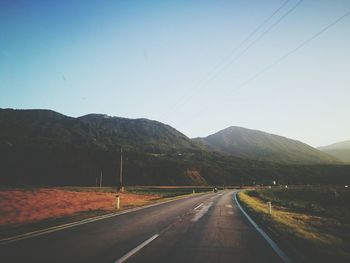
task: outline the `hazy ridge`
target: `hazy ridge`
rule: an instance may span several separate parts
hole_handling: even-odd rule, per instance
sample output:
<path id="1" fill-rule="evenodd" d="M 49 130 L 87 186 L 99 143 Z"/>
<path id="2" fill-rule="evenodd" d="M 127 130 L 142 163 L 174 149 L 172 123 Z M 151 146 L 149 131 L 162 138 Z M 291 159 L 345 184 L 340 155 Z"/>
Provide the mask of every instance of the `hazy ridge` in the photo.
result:
<path id="1" fill-rule="evenodd" d="M 346 163 L 350 163 L 350 141 L 345 141 L 336 143 L 326 146 L 318 147 L 318 149 L 328 154 L 333 156 Z"/>
<path id="2" fill-rule="evenodd" d="M 330 155 L 324 153 L 302 142 L 277 135 L 271 134 L 265 132 L 239 127 L 232 126 L 204 138 L 197 138 L 193 140 L 202 143 L 208 146 L 210 149 L 218 151 L 238 157 L 254 159 L 258 160 L 278 162 L 292 164 L 329 164 L 340 163 L 340 160 Z"/>
<path id="3" fill-rule="evenodd" d="M 0 181 L 1 185 L 95 185 L 96 179 L 103 171 L 105 185 L 117 185 L 119 181 L 120 147 L 123 146 L 124 158 L 124 184 L 129 185 L 198 185 L 267 184 L 276 179 L 282 183 L 327 183 L 331 181 L 335 183 L 346 181 L 349 173 L 350 167 L 343 165 L 328 165 L 328 163 L 315 163 L 287 165 L 280 162 L 265 161 L 233 156 L 214 150 L 196 140 L 192 140 L 180 132 L 168 125 L 155 121 L 144 119 L 130 119 L 97 114 L 91 114 L 76 118 L 69 117 L 50 110 L 24 110 L 0 109 L 0 162 L 1 166 Z"/>

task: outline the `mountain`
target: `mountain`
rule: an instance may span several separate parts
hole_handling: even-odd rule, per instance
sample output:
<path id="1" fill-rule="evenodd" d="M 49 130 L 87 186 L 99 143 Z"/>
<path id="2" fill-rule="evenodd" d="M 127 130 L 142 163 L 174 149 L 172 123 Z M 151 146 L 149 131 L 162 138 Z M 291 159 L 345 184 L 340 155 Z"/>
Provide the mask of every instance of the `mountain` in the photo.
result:
<path id="1" fill-rule="evenodd" d="M 140 150 L 156 153 L 164 151 L 176 151 L 184 148 L 189 149 L 195 149 L 199 147 L 184 135 L 168 125 L 163 124 L 159 122 L 145 119 L 131 119 L 115 117 L 99 114 L 91 114 L 76 118 L 69 117 L 50 110 L 8 110 L 0 110 L 0 124 L 1 126 L 0 135 L 2 139 L 20 139 L 35 140 L 40 138 L 42 140 L 56 140 L 62 143 L 90 144 L 104 148 L 121 145 L 126 146 Z"/>
<path id="2" fill-rule="evenodd" d="M 144 119 L 130 119 L 97 114 L 91 114 L 76 118 L 66 116 L 50 110 L 24 110 L 0 109 L 0 154 L 3 170 L 2 177 L 6 174 L 12 174 L 11 178 L 7 177 L 3 182 L 8 183 L 26 182 L 32 184 L 42 183 L 53 184 L 89 184 L 95 181 L 96 175 L 103 171 L 105 182 L 111 184 L 116 182 L 119 163 L 120 148 L 122 147 L 126 154 L 125 167 L 130 166 L 126 182 L 147 184 L 156 181 L 160 183 L 201 184 L 207 184 L 206 180 L 196 173 L 191 171 L 192 167 L 175 164 L 175 160 L 178 155 L 200 152 L 201 148 L 186 136 L 168 125 L 155 121 Z M 156 174 L 164 171 L 166 165 L 170 168 L 164 175 Z M 156 165 L 160 169 L 152 173 Z M 149 178 L 151 173 L 154 178 Z"/>
<path id="3" fill-rule="evenodd" d="M 350 141 L 342 141 L 344 142 L 340 142 L 329 145 L 328 146 L 318 147 L 318 149 L 328 154 L 333 156 L 346 163 L 350 163 Z"/>
<path id="4" fill-rule="evenodd" d="M 71 117 L 49 110 L 24 110 L 0 109 L 0 186 L 12 185 L 16 186 L 31 185 L 76 185 L 95 186 L 102 171 L 104 185 L 115 186 L 119 185 L 119 179 L 121 147 L 123 148 L 123 185 L 234 185 L 269 184 L 274 180 L 282 184 L 325 184 L 329 183 L 336 184 L 347 182 L 350 172 L 350 166 L 342 165 L 288 165 L 266 161 L 246 159 L 225 154 L 218 151 L 214 151 L 208 146 L 190 139 L 180 132 L 168 125 L 156 121 L 144 119 L 131 119 L 109 116 L 101 114 L 91 114 L 76 118 Z"/>
<path id="5" fill-rule="evenodd" d="M 291 164 L 330 164 L 341 163 L 336 158 L 320 151 L 308 145 L 301 142 L 276 135 L 267 133 L 261 131 L 238 127 L 233 126 L 220 131 L 204 138 L 195 138 L 194 141 L 198 143 L 202 143 L 210 149 L 228 154 L 233 156 L 245 158 Z"/>

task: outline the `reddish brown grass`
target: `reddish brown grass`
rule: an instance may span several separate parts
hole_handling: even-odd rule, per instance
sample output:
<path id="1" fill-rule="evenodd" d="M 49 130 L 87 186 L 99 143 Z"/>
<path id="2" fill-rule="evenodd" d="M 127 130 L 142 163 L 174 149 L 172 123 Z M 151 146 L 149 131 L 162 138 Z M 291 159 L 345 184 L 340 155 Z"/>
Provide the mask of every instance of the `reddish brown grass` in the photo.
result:
<path id="1" fill-rule="evenodd" d="M 41 189 L 23 190 L 25 189 L 0 190 L 0 225 L 17 224 L 29 223 L 46 219 L 72 215 L 77 212 L 99 210 L 111 211 L 115 210 L 116 200 L 116 193 L 88 192 L 77 192 L 57 189 L 39 188 Z M 128 193 L 120 193 L 121 208 L 124 208 L 143 205 L 159 197 L 155 195 L 140 195 Z"/>

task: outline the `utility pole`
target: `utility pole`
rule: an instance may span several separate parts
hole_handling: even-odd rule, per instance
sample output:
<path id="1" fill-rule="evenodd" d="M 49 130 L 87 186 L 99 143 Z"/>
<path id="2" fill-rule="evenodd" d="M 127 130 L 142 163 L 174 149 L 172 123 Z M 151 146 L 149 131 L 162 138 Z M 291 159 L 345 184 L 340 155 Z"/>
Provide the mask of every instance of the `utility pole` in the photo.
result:
<path id="1" fill-rule="evenodd" d="M 123 181 L 123 151 L 121 146 L 120 153 L 120 192 L 124 192 Z"/>
<path id="2" fill-rule="evenodd" d="M 101 169 L 100 176 L 100 183 L 99 187 L 101 188 L 102 186 L 102 179 L 103 173 L 102 175 L 102 171 Z"/>

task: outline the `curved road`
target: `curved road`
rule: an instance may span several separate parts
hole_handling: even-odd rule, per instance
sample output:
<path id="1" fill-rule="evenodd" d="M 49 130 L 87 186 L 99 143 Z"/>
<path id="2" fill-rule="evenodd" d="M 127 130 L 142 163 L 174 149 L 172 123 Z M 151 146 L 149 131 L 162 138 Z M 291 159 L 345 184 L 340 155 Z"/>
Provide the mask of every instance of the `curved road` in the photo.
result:
<path id="1" fill-rule="evenodd" d="M 7 244 L 0 245 L 0 262 L 124 262 L 246 262 L 282 262 L 268 244 L 243 216 L 232 198 L 234 190 L 193 196 L 128 213 L 68 228 L 55 232 L 22 240 Z"/>

